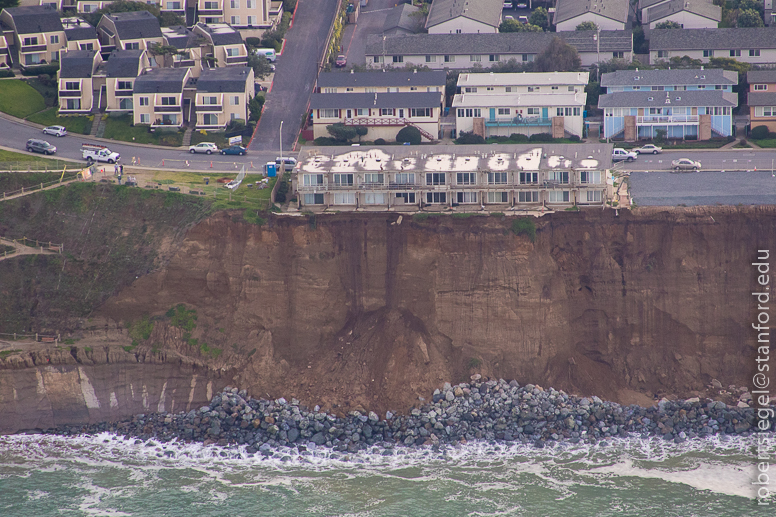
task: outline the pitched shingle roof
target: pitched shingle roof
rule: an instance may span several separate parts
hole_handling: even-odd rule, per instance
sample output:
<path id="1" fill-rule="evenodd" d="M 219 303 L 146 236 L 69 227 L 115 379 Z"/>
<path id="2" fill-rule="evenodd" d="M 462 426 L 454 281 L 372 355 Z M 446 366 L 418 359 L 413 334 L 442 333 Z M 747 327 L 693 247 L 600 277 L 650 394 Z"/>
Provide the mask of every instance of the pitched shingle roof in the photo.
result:
<path id="1" fill-rule="evenodd" d="M 146 71 L 135 80 L 133 93 L 180 93 L 183 91 L 184 81 L 189 70 L 188 68 L 157 68 Z"/>
<path id="2" fill-rule="evenodd" d="M 103 15 L 114 22 L 119 39 L 126 40 L 163 37 L 158 19 L 148 11 L 135 11 L 133 12 L 123 12 Z"/>
<path id="3" fill-rule="evenodd" d="M 140 49 L 134 50 L 113 50 L 109 56 L 105 69 L 107 77 L 122 78 L 131 77 L 135 77 L 139 76 L 141 59 L 144 50 Z"/>
<path id="4" fill-rule="evenodd" d="M 712 4 L 711 0 L 672 0 L 663 4 L 651 8 L 644 11 L 644 24 L 651 23 L 668 17 L 680 12 L 687 12 L 701 16 L 717 22 L 721 21 L 722 15 L 722 7 Z"/>
<path id="5" fill-rule="evenodd" d="M 641 85 L 645 86 L 660 85 L 738 85 L 737 72 L 718 69 L 673 69 L 665 70 L 659 69 L 657 70 L 619 70 L 614 72 L 602 74 L 601 83 L 602 87 Z"/>
<path id="6" fill-rule="evenodd" d="M 431 92 L 405 92 L 403 93 L 354 93 L 332 94 L 312 94 L 310 109 L 341 108 L 402 108 L 425 107 L 440 107 L 440 94 Z"/>
<path id="7" fill-rule="evenodd" d="M 162 32 L 167 44 L 180 50 L 197 46 L 196 43 L 198 36 L 191 30 L 184 26 L 173 26 L 162 28 Z"/>
<path id="8" fill-rule="evenodd" d="M 724 92 L 720 90 L 695 90 L 693 91 L 641 91 L 617 92 L 599 96 L 598 108 L 617 107 L 672 107 L 725 106 L 737 107 L 737 94 L 732 92 Z M 667 104 L 666 99 L 671 100 Z"/>
<path id="9" fill-rule="evenodd" d="M 771 49 L 776 48 L 776 28 L 727 28 L 705 29 L 653 29 L 650 33 L 650 51 L 661 50 L 724 50 L 747 49 Z"/>
<path id="10" fill-rule="evenodd" d="M 759 70 L 755 71 L 751 71 L 747 72 L 746 79 L 748 84 L 759 83 L 776 83 L 776 70 Z"/>
<path id="11" fill-rule="evenodd" d="M 98 39 L 98 35 L 95 28 L 87 24 L 85 25 L 77 26 L 70 28 L 65 28 L 65 33 L 68 41 L 76 41 L 91 40 Z"/>
<path id="12" fill-rule="evenodd" d="M 407 31 L 412 32 L 421 27 L 421 17 L 418 13 L 420 9 L 410 4 L 402 4 L 391 9 L 386 17 L 383 27 L 383 32 L 388 32 L 397 29 L 403 29 Z"/>
<path id="13" fill-rule="evenodd" d="M 321 73 L 318 78 L 318 87 L 371 87 L 422 86 L 444 86 L 446 82 L 446 73 L 442 71 L 416 72 L 393 71 L 389 72 L 365 72 L 355 73 L 337 72 Z"/>
<path id="14" fill-rule="evenodd" d="M 92 76 L 96 51 L 92 50 L 72 50 L 61 54 L 59 78 L 88 78 Z"/>
<path id="15" fill-rule="evenodd" d="M 597 31 L 571 31 L 554 33 L 546 32 L 537 33 L 529 32 L 461 34 L 420 34 L 383 37 L 379 35 L 368 36 L 365 54 L 369 56 L 382 55 L 460 55 L 475 53 L 482 54 L 517 54 L 521 53 L 538 54 L 548 46 L 554 37 L 559 37 L 581 52 L 596 52 L 597 44 L 594 39 Z M 630 52 L 632 48 L 632 30 L 622 31 L 601 31 L 600 52 L 624 51 Z"/>
<path id="16" fill-rule="evenodd" d="M 750 106 L 776 106 L 776 93 L 760 92 L 749 92 L 747 98 L 747 104 Z"/>
<path id="17" fill-rule="evenodd" d="M 196 83 L 197 92 L 244 92 L 246 87 L 246 82 L 251 69 L 247 67 L 230 66 L 230 67 L 215 68 L 213 69 L 203 68 L 201 74 Z"/>
<path id="18" fill-rule="evenodd" d="M 32 34 L 37 33 L 63 31 L 63 26 L 59 15 L 57 11 L 48 5 L 41 6 L 24 6 L 4 9 L 12 16 L 14 23 L 17 34 Z"/>
<path id="19" fill-rule="evenodd" d="M 214 45 L 218 46 L 227 45 L 235 45 L 243 43 L 240 33 L 226 24 L 216 24 L 208 25 L 200 22 L 195 26 L 209 35 Z"/>
<path id="20" fill-rule="evenodd" d="M 434 0 L 429 10 L 426 24 L 426 28 L 432 27 L 459 17 L 463 17 L 495 27 L 500 24 L 503 4 L 503 0 Z"/>
<path id="21" fill-rule="evenodd" d="M 629 0 L 557 0 L 556 9 L 554 20 L 555 24 L 572 19 L 589 12 L 624 23 L 627 21 L 629 12 Z"/>

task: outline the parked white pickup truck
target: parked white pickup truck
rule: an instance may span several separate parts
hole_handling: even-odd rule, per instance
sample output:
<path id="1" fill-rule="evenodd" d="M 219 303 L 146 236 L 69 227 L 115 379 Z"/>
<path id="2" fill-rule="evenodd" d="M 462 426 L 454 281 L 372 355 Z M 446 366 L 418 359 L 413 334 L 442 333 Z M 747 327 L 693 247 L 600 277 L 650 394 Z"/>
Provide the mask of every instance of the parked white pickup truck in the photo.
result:
<path id="1" fill-rule="evenodd" d="M 110 149 L 104 146 L 93 144 L 82 144 L 82 151 L 83 159 L 87 160 L 87 162 L 106 162 L 110 164 L 113 164 L 118 162 L 120 158 L 120 154 L 115 152 L 111 152 Z"/>
<path id="2" fill-rule="evenodd" d="M 612 152 L 612 161 L 615 162 L 622 161 L 626 161 L 630 162 L 634 160 L 638 157 L 638 153 L 631 151 L 627 151 L 621 148 L 614 148 Z"/>

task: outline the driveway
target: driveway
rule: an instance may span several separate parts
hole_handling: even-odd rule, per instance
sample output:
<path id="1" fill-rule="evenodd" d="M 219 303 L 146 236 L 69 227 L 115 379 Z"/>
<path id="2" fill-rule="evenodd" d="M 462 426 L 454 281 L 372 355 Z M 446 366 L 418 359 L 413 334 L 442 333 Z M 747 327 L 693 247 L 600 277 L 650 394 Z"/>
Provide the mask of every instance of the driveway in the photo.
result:
<path id="1" fill-rule="evenodd" d="M 342 53 L 347 56 L 349 67 L 353 65 L 365 66 L 365 48 L 368 36 L 372 34 L 381 34 L 387 16 L 390 10 L 397 4 L 397 0 L 369 0 L 367 7 L 362 8 L 356 24 L 350 24 L 346 25 L 343 35 L 342 46 L 344 51 Z M 402 4 L 401 0 L 398 5 Z"/>
<path id="2" fill-rule="evenodd" d="M 249 149 L 255 151 L 280 151 L 280 125 L 283 121 L 283 149 L 288 150 L 292 148 L 309 105 L 310 96 L 317 77 L 318 67 L 326 42 L 326 38 L 335 16 L 337 0 L 299 0 L 292 27 L 288 31 L 282 55 L 277 58 L 275 75 L 271 90 L 267 94 L 263 112 Z"/>

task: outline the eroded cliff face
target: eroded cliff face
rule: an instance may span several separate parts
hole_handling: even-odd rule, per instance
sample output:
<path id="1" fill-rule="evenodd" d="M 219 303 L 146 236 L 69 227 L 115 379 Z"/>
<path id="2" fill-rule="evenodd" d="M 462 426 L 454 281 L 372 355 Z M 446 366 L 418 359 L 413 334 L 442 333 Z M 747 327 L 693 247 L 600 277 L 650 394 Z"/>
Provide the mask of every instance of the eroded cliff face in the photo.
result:
<path id="1" fill-rule="evenodd" d="M 111 324 L 139 319 L 143 314 L 160 315 L 178 303 L 197 310 L 198 326 L 190 336 L 160 320 L 147 344 L 194 357 L 206 357 L 212 368 L 233 367 L 233 383 L 263 397 L 297 397 L 308 403 L 340 408 L 404 409 L 447 381 L 458 382 L 475 372 L 628 402 L 644 402 L 663 394 L 686 395 L 716 378 L 726 384 L 746 385 L 753 368 L 753 338 L 749 329 L 755 307 L 750 294 L 755 286 L 752 263 L 758 249 L 776 250 L 774 208 L 638 209 L 637 213 L 607 210 L 556 214 L 536 219 L 536 241 L 510 233 L 511 218 L 475 217 L 464 219 L 438 217 L 419 222 L 396 214 L 347 214 L 306 218 L 276 217 L 263 227 L 233 221 L 228 214 L 218 214 L 194 226 L 165 270 L 141 278 L 94 312 Z M 215 358 L 185 341 L 191 336 L 223 352 Z"/>

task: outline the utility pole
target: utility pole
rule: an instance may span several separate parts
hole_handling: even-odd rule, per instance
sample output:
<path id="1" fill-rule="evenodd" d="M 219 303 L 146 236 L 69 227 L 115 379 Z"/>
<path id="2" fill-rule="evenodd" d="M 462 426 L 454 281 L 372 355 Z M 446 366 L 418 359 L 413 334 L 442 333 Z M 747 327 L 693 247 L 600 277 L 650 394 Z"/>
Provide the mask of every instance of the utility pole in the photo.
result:
<path id="1" fill-rule="evenodd" d="M 280 142 L 280 154 L 281 166 L 283 163 L 283 157 L 282 138 L 282 132 L 283 122 L 281 119 L 279 132 Z"/>

